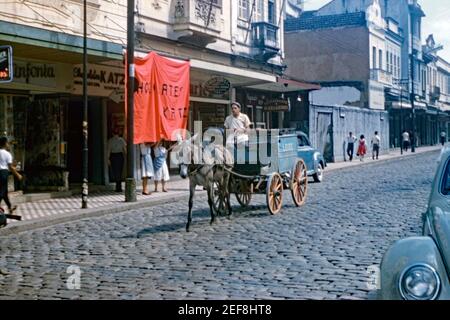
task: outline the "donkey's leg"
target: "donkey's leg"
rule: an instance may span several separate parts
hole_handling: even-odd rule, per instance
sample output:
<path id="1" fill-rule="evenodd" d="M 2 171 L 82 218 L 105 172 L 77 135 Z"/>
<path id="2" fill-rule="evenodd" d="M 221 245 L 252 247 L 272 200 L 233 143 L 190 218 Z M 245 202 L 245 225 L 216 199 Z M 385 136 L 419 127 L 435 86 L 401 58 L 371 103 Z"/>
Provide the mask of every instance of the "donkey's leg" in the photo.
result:
<path id="1" fill-rule="evenodd" d="M 213 224 L 215 220 L 215 214 L 213 208 L 214 195 L 213 194 L 213 182 L 209 184 L 207 189 L 208 197 L 208 202 L 210 209 L 211 219 L 210 224 Z"/>
<path id="2" fill-rule="evenodd" d="M 189 232 L 189 228 L 192 221 L 192 214 L 193 198 L 195 194 L 195 184 L 191 179 L 190 181 L 189 199 L 189 203 L 188 220 L 186 226 L 186 232 Z"/>
<path id="3" fill-rule="evenodd" d="M 231 191 L 230 184 L 230 175 L 231 174 L 227 173 L 224 178 L 224 189 L 228 210 L 228 215 L 230 218 L 232 214 L 232 210 L 230 200 L 230 189 Z"/>

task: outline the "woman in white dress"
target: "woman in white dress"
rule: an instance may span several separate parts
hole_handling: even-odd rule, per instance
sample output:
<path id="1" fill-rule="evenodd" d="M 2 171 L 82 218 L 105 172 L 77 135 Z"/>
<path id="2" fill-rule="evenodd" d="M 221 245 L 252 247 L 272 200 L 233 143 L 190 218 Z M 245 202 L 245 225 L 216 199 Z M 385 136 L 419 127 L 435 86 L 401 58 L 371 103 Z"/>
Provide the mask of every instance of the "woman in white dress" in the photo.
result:
<path id="1" fill-rule="evenodd" d="M 151 155 L 151 150 L 152 144 L 148 143 L 142 143 L 141 145 L 140 143 L 141 161 L 141 168 L 143 184 L 143 195 L 149 195 L 151 194 L 148 189 L 148 179 L 154 176 L 154 172 L 153 163 Z"/>
<path id="2" fill-rule="evenodd" d="M 166 160 L 167 154 L 167 149 L 163 146 L 162 141 L 159 141 L 153 149 L 155 157 L 154 163 L 155 181 L 155 192 L 159 191 L 158 190 L 158 184 L 161 180 L 162 188 L 163 193 L 168 191 L 165 186 L 165 182 L 170 180 L 169 172 Z"/>

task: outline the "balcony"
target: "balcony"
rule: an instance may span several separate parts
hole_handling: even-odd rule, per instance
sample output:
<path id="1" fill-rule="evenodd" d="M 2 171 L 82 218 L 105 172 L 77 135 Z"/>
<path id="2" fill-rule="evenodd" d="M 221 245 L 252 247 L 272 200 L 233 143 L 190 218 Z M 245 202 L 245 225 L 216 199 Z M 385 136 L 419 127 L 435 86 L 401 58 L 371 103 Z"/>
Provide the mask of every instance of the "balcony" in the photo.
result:
<path id="1" fill-rule="evenodd" d="M 266 61 L 274 57 L 280 50 L 280 45 L 278 39 L 278 28 L 277 26 L 267 22 L 256 22 L 252 24 L 253 46 L 257 49 L 256 58 L 260 60 Z"/>
<path id="2" fill-rule="evenodd" d="M 434 86 L 430 92 L 430 100 L 434 101 L 438 101 L 440 98 L 441 94 L 440 87 Z"/>
<path id="3" fill-rule="evenodd" d="M 393 85 L 393 78 L 392 74 L 384 70 L 380 69 L 371 69 L 370 72 L 370 79 L 386 85 L 391 86 Z"/>
<path id="4" fill-rule="evenodd" d="M 178 0 L 175 1 L 173 30 L 177 40 L 202 46 L 205 46 L 216 41 L 223 29 L 221 2 L 217 0 Z"/>

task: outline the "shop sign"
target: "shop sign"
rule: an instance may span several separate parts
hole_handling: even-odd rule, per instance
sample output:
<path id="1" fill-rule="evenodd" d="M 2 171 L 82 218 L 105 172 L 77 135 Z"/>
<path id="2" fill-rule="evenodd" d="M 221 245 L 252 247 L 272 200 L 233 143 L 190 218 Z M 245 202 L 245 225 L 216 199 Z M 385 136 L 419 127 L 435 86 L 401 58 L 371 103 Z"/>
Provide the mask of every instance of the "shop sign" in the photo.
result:
<path id="1" fill-rule="evenodd" d="M 123 92 L 125 85 L 125 75 L 123 69 L 119 68 L 97 65 L 89 65 L 87 71 L 87 82 L 89 95 L 104 96 L 102 97 L 110 96 L 114 92 Z M 82 94 L 83 84 L 83 65 L 75 65 L 73 69 L 73 89 L 75 94 Z"/>
<path id="2" fill-rule="evenodd" d="M 269 100 L 264 104 L 263 109 L 263 111 L 268 112 L 272 112 L 289 111 L 289 104 L 288 100 L 284 99 L 271 99 L 273 100 Z"/>
<path id="3" fill-rule="evenodd" d="M 190 88 L 191 92 L 191 96 L 206 98 L 211 98 L 218 99 L 229 100 L 229 91 L 231 87 L 230 81 L 223 77 L 217 76 L 218 77 L 213 77 L 206 81 L 202 83 L 197 83 L 191 82 Z"/>
<path id="4" fill-rule="evenodd" d="M 57 68 L 55 64 L 39 62 L 16 61 L 14 64 L 14 82 L 27 84 L 39 86 L 43 87 L 54 88 L 56 87 Z"/>
<path id="5" fill-rule="evenodd" d="M 258 106 L 264 106 L 264 96 L 260 96 L 249 94 L 247 94 L 247 103 L 251 105 Z"/>

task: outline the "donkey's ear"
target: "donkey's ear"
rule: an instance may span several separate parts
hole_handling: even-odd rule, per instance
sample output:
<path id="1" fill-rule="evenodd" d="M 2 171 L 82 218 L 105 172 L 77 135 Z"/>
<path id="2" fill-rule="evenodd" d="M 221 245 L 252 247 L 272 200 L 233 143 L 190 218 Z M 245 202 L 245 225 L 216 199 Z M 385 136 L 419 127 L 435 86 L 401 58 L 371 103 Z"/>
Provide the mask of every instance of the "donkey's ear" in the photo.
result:
<path id="1" fill-rule="evenodd" d="M 198 139 L 199 135 L 199 133 L 194 134 L 191 138 L 191 141 L 196 141 Z"/>

